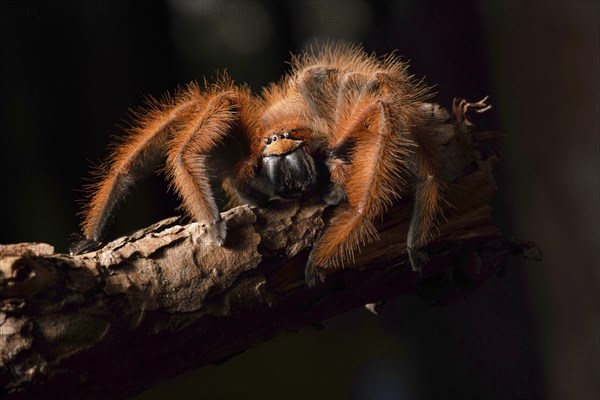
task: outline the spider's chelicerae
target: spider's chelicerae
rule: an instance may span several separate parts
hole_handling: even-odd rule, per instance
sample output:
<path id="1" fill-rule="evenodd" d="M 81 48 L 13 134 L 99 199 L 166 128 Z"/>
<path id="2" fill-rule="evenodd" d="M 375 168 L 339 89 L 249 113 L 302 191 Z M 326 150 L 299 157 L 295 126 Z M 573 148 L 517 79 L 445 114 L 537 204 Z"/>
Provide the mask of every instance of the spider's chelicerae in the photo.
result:
<path id="1" fill-rule="evenodd" d="M 310 254 L 305 276 L 310 284 L 322 278 L 322 268 L 341 266 L 351 260 L 356 249 L 378 237 L 373 224 L 401 195 L 415 193 L 414 211 L 407 238 L 407 247 L 413 268 L 418 269 L 421 258 L 417 249 L 428 242 L 438 209 L 440 187 L 438 150 L 433 142 L 429 118 L 422 106 L 429 93 L 428 88 L 407 74 L 405 65 L 392 55 L 382 58 L 367 54 L 359 47 L 347 44 L 332 44 L 318 47 L 292 59 L 290 72 L 278 83 L 267 86 L 260 95 L 252 94 L 247 86 L 238 86 L 225 76 L 202 88 L 192 82 L 174 97 L 152 102 L 126 138 L 117 147 L 99 182 L 95 184 L 84 214 L 82 228 L 87 244 L 76 246 L 74 252 L 80 252 L 103 240 L 109 218 L 141 172 L 153 166 L 165 157 L 165 168 L 186 212 L 196 221 L 206 224 L 211 239 L 218 244 L 226 244 L 227 229 L 220 215 L 212 188 L 214 176 L 235 202 L 260 205 L 272 197 L 290 198 L 307 195 L 320 196 L 325 202 L 339 206 Z M 416 185 L 406 183 L 415 177 Z"/>

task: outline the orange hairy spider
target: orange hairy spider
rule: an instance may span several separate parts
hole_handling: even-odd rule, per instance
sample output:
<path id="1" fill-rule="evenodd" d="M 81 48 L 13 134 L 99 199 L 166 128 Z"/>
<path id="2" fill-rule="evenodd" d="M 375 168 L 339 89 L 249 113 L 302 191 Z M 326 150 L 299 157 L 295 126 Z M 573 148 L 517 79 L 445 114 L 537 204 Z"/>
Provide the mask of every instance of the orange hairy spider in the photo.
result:
<path id="1" fill-rule="evenodd" d="M 432 140 L 429 117 L 422 109 L 423 102 L 429 95 L 429 89 L 407 74 L 407 66 L 392 55 L 382 58 L 367 54 L 360 47 L 348 44 L 328 44 L 292 58 L 291 71 L 278 83 L 267 86 L 260 95 L 253 95 L 247 86 L 237 86 L 226 75 L 202 88 L 193 82 L 179 92 L 176 97 L 152 104 L 141 116 L 127 138 L 117 147 L 99 182 L 93 186 L 93 192 L 84 211 L 83 232 L 86 240 L 73 248 L 72 253 L 82 252 L 103 241 L 109 217 L 142 171 L 155 165 L 164 156 L 168 177 L 180 198 L 184 209 L 194 220 L 208 225 L 211 240 L 220 245 L 226 244 L 226 229 L 214 198 L 212 177 L 217 177 L 224 189 L 236 202 L 263 205 L 272 197 L 290 198 L 307 195 L 320 196 L 327 203 L 339 206 L 310 254 L 305 277 L 310 285 L 323 278 L 321 268 L 339 267 L 352 260 L 353 254 L 360 246 L 378 238 L 373 224 L 400 196 L 414 192 L 415 204 L 407 239 L 407 247 L 413 269 L 419 269 L 423 258 L 417 249 L 429 241 L 440 202 L 439 153 Z M 418 178 L 413 190 L 407 182 L 412 177 Z"/>

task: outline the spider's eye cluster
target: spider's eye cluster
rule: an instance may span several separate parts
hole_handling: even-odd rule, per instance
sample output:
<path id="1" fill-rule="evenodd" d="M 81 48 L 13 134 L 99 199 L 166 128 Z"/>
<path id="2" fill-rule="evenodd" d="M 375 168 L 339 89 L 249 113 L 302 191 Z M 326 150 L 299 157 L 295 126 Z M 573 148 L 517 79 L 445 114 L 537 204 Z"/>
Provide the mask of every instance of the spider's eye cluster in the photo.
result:
<path id="1" fill-rule="evenodd" d="M 268 145 L 272 143 L 273 142 L 277 141 L 277 139 L 289 139 L 291 135 L 290 132 L 286 132 L 268 137 L 263 138 L 263 141 Z"/>

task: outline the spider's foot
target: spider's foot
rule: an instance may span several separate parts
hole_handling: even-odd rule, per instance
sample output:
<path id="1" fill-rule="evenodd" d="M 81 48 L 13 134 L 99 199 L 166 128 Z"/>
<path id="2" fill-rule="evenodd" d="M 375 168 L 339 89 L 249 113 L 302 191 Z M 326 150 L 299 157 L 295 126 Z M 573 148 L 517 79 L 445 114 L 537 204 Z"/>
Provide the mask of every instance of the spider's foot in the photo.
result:
<path id="1" fill-rule="evenodd" d="M 305 270 L 305 281 L 309 287 L 313 287 L 319 284 L 324 282 L 326 276 L 324 268 L 316 265 L 309 259 L 306 265 Z"/>
<path id="2" fill-rule="evenodd" d="M 224 220 L 220 220 L 214 223 L 207 224 L 207 232 L 211 242 L 217 244 L 218 246 L 222 246 L 225 244 L 227 233 L 227 226 Z"/>
<path id="3" fill-rule="evenodd" d="M 69 248 L 69 252 L 71 256 L 77 255 L 93 251 L 99 249 L 103 243 L 98 241 L 92 240 L 85 239 L 74 242 Z"/>
<path id="4" fill-rule="evenodd" d="M 420 250 L 414 247 L 410 246 L 407 249 L 408 254 L 411 265 L 411 269 L 415 272 L 421 273 L 423 265 L 427 264 L 428 258 L 427 254 Z"/>

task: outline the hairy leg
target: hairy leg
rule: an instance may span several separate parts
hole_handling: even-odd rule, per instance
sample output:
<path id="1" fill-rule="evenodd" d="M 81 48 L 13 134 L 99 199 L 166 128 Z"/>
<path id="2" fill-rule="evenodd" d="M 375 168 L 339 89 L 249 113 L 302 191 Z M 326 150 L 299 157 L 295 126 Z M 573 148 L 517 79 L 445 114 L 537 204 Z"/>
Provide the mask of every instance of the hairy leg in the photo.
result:
<path id="1" fill-rule="evenodd" d="M 234 133 L 250 135 L 248 132 L 239 132 L 240 126 L 246 125 L 239 118 L 245 114 L 240 109 L 245 102 L 239 99 L 247 94 L 233 90 L 213 94 L 209 97 L 204 105 L 195 110 L 194 117 L 186 122 L 182 127 L 180 132 L 168 144 L 166 168 L 174 188 L 182 200 L 182 207 L 193 220 L 206 224 L 212 241 L 220 245 L 225 244 L 226 234 L 226 227 L 222 220 L 214 196 L 210 181 L 211 176 L 219 175 L 224 172 L 213 169 L 210 162 L 212 153 L 226 153 L 231 150 L 225 148 L 224 143 L 227 139 L 231 139 Z M 245 182 L 252 178 L 253 170 L 238 172 L 238 179 Z M 229 164 L 222 169 L 231 168 Z M 236 187 L 242 186 L 237 182 Z"/>
<path id="2" fill-rule="evenodd" d="M 407 249 L 412 269 L 419 272 L 422 266 L 427 260 L 427 256 L 417 249 L 426 245 L 434 235 L 432 231 L 436 224 L 436 220 L 440 213 L 440 203 L 442 199 L 442 192 L 443 186 L 440 180 L 439 165 L 440 165 L 439 152 L 430 135 L 431 130 L 427 129 L 426 121 L 421 127 L 413 132 L 413 136 L 418 146 L 415 163 L 415 172 L 419 181 L 416 185 L 414 197 L 413 213 L 407 237 Z"/>
<path id="3" fill-rule="evenodd" d="M 116 207 L 126 196 L 138 176 L 147 170 L 154 167 L 161 155 L 165 144 L 173 130 L 175 124 L 189 115 L 190 109 L 196 106 L 200 100 L 198 88 L 195 84 L 191 84 L 174 99 L 167 98 L 163 103 L 154 101 L 151 105 L 149 110 L 139 113 L 139 118 L 137 126 L 131 129 L 128 136 L 117 146 L 109 164 L 96 174 L 102 178 L 99 182 L 88 187 L 92 193 L 88 204 L 82 212 L 83 218 L 82 229 L 85 240 L 74 245 L 70 251 L 74 254 L 81 253 L 95 246 L 104 239 L 108 222 Z"/>
<path id="4" fill-rule="evenodd" d="M 439 208 L 440 186 L 433 176 L 430 175 L 417 184 L 415 192 L 414 201 L 413 212 L 407 238 L 407 250 L 413 271 L 420 271 L 422 266 L 427 260 L 427 256 L 421 251 L 417 249 L 427 244 L 430 240 L 432 236 L 432 228 L 434 227 Z"/>
<path id="5" fill-rule="evenodd" d="M 377 238 L 377 232 L 373 225 L 374 219 L 382 215 L 397 197 L 408 167 L 407 160 L 415 144 L 408 139 L 397 135 L 394 131 L 388 104 L 382 101 L 376 101 L 364 105 L 354 123 L 340 139 L 339 145 L 343 145 L 348 140 L 354 141 L 356 151 L 351 151 L 351 161 L 346 167 L 348 171 L 346 181 L 338 183 L 345 187 L 348 202 L 347 207 L 341 207 L 336 210 L 331 222 L 315 246 L 310 256 L 306 271 L 306 279 L 309 284 L 314 284 L 324 276 L 318 268 L 338 267 L 349 261 L 353 261 L 354 253 L 359 247 L 368 243 Z"/>

